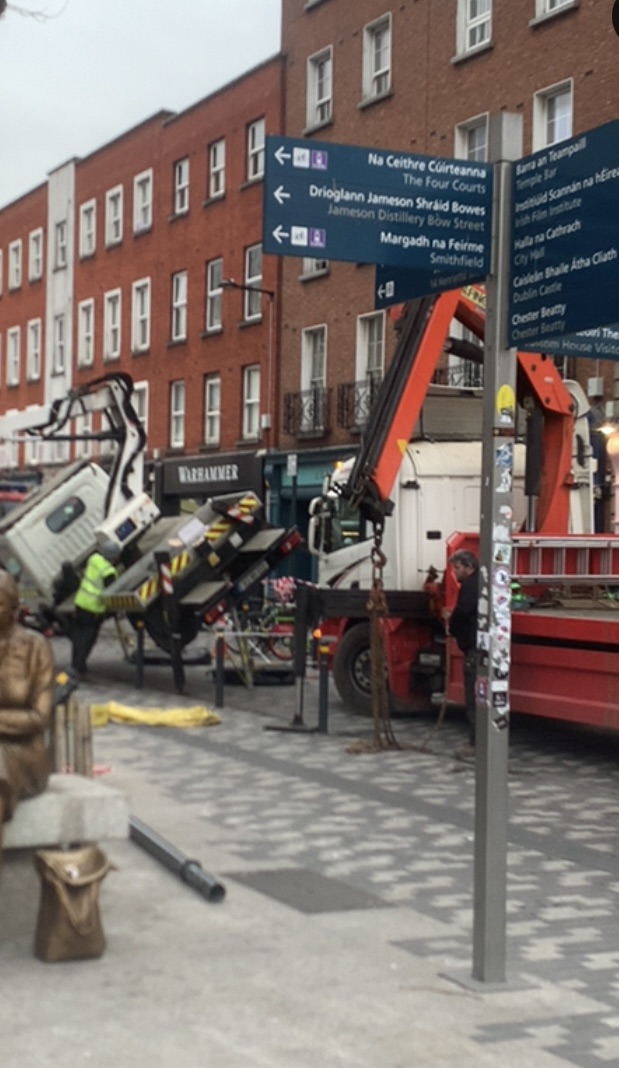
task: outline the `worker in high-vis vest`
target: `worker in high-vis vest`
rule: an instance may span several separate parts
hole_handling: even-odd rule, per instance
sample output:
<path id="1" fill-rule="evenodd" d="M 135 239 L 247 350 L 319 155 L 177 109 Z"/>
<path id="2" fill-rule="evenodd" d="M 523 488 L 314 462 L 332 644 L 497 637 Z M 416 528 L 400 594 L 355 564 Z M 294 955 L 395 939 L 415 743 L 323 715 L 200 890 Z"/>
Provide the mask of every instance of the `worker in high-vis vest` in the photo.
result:
<path id="1" fill-rule="evenodd" d="M 117 577 L 116 563 L 120 554 L 120 548 L 111 541 L 92 553 L 87 562 L 80 585 L 74 598 L 75 612 L 72 633 L 72 673 L 82 680 L 86 673 L 88 658 L 95 644 L 106 613 L 103 592 Z"/>

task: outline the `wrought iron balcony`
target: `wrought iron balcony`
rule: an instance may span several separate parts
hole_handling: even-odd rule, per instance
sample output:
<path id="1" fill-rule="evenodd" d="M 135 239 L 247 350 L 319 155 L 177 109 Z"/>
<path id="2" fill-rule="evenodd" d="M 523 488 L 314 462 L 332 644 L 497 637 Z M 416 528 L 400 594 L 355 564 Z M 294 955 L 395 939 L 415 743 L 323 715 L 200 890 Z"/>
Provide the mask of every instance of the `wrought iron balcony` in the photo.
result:
<path id="1" fill-rule="evenodd" d="M 382 381 L 382 376 L 378 374 L 373 374 L 360 381 L 349 383 L 339 384 L 337 394 L 337 425 L 342 428 L 349 429 L 357 429 L 363 427 L 367 421 Z"/>
<path id="2" fill-rule="evenodd" d="M 296 393 L 288 393 L 284 395 L 284 430 L 288 434 L 303 438 L 318 437 L 324 436 L 330 431 L 331 407 L 331 390 L 324 387 L 315 387 Z"/>
<path id="3" fill-rule="evenodd" d="M 447 365 L 437 368 L 432 379 L 433 384 L 462 388 L 483 388 L 483 366 L 468 360 L 464 360 L 457 364 Z"/>

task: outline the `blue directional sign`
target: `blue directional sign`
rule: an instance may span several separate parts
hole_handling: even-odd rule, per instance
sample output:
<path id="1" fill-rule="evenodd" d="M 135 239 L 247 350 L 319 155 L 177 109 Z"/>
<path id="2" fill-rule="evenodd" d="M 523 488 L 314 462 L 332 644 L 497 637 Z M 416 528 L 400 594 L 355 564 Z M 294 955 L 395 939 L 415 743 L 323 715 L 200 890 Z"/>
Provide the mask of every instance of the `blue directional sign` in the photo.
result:
<path id="1" fill-rule="evenodd" d="M 619 360 L 619 322 L 555 339 L 545 339 L 539 344 L 520 344 L 519 348 L 524 351 L 537 351 L 541 348 L 543 352 L 552 355 L 581 357 L 592 359 L 608 359 Z"/>
<path id="2" fill-rule="evenodd" d="M 584 343 L 582 332 L 617 323 L 619 304 L 619 121 L 615 121 L 522 159 L 513 165 L 512 245 L 509 313 L 509 345 L 551 351 L 550 341 L 557 338 L 557 352 L 569 341 L 573 355 L 597 355 L 577 349 Z M 600 343 L 611 341 L 601 333 Z M 608 358 L 612 354 L 599 352 Z M 575 342 L 572 335 L 580 335 Z"/>
<path id="3" fill-rule="evenodd" d="M 405 268 L 377 265 L 375 275 L 375 308 L 379 309 L 410 300 L 417 297 L 460 287 L 485 280 L 485 273 L 473 274 L 465 272 L 446 274 L 442 272 L 412 271 Z"/>
<path id="4" fill-rule="evenodd" d="M 278 254 L 400 266 L 420 273 L 421 294 L 457 286 L 463 272 L 483 278 L 490 269 L 492 197 L 492 168 L 487 164 L 395 152 L 386 150 L 279 137 L 267 137 L 263 251 Z M 429 286 L 429 276 L 444 278 L 444 286 Z"/>

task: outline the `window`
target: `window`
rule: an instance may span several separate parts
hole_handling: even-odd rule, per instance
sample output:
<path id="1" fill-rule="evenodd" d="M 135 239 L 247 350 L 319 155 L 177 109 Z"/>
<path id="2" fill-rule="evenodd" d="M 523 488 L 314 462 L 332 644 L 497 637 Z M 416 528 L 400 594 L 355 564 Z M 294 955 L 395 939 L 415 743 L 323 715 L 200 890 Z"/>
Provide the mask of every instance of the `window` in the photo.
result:
<path id="1" fill-rule="evenodd" d="M 243 372 L 243 420 L 242 435 L 244 439 L 254 439 L 258 437 L 259 433 L 260 393 L 260 368 L 257 364 L 245 368 Z"/>
<path id="2" fill-rule="evenodd" d="M 171 382 L 170 419 L 170 446 L 176 448 L 184 446 L 185 428 L 185 385 L 184 381 Z"/>
<path id="3" fill-rule="evenodd" d="M 52 362 L 52 375 L 64 374 L 66 366 L 66 327 L 64 314 L 60 314 L 55 316 L 53 320 L 53 339 Z"/>
<path id="4" fill-rule="evenodd" d="M 79 252 L 80 258 L 85 258 L 93 255 L 96 250 L 96 200 L 91 200 L 80 206 L 79 237 Z"/>
<path id="5" fill-rule="evenodd" d="M 6 381 L 8 386 L 14 386 L 18 385 L 20 377 L 21 341 L 21 328 L 17 326 L 8 330 L 7 335 L 6 370 Z"/>
<path id="6" fill-rule="evenodd" d="M 492 26 L 492 0 L 458 0 L 458 54 L 467 53 L 490 43 Z"/>
<path id="7" fill-rule="evenodd" d="M 306 117 L 307 125 L 310 128 L 324 124 L 330 121 L 332 116 L 332 48 L 330 47 L 310 57 L 307 62 L 307 113 Z"/>
<path id="8" fill-rule="evenodd" d="M 67 265 L 67 251 L 68 229 L 66 219 L 55 224 L 54 239 L 54 269 L 64 269 Z"/>
<path id="9" fill-rule="evenodd" d="M 223 273 L 223 259 L 219 258 L 208 262 L 207 267 L 206 319 L 206 332 L 220 331 L 222 327 L 222 301 L 223 291 L 222 287 Z"/>
<path id="10" fill-rule="evenodd" d="M 22 240 L 17 240 L 9 243 L 9 262 L 8 285 L 9 290 L 17 289 L 21 286 L 22 278 Z"/>
<path id="11" fill-rule="evenodd" d="M 219 445 L 220 437 L 221 395 L 221 379 L 219 374 L 205 376 L 205 415 L 204 438 L 205 443 L 209 445 Z"/>
<path id="12" fill-rule="evenodd" d="M 40 379 L 41 375 L 42 326 L 41 318 L 28 321 L 27 334 L 27 365 L 26 372 L 28 381 L 36 381 Z"/>
<path id="13" fill-rule="evenodd" d="M 376 383 L 382 380 L 384 364 L 384 312 L 361 316 L 357 320 L 357 353 L 356 358 L 358 379 L 366 379 Z"/>
<path id="14" fill-rule="evenodd" d="M 324 275 L 329 269 L 329 260 L 325 259 L 319 259 L 308 257 L 304 257 L 302 263 L 302 277 L 307 279 L 316 276 Z"/>
<path id="15" fill-rule="evenodd" d="M 189 157 L 178 161 L 174 166 L 174 210 L 175 214 L 186 214 L 189 209 Z"/>
<path id="16" fill-rule="evenodd" d="M 93 417 L 92 412 L 85 412 L 76 417 L 74 425 L 74 433 L 80 437 L 75 441 L 74 451 L 76 459 L 81 458 L 85 458 L 91 456 L 93 449 L 92 432 L 93 434 Z"/>
<path id="17" fill-rule="evenodd" d="M 133 353 L 144 352 L 148 350 L 150 346 L 151 294 L 151 279 L 142 279 L 134 283 L 132 289 L 132 338 L 131 345 Z"/>
<path id="18" fill-rule="evenodd" d="M 153 175 L 152 168 L 136 176 L 134 181 L 133 228 L 135 233 L 140 233 L 152 228 Z"/>
<path id="19" fill-rule="evenodd" d="M 171 341 L 177 341 L 185 340 L 187 336 L 187 271 L 182 271 L 173 275 L 172 280 L 172 308 Z"/>
<path id="20" fill-rule="evenodd" d="M 131 400 L 141 426 L 147 434 L 148 430 L 148 411 L 149 385 L 147 381 L 136 383 L 135 382 Z"/>
<path id="21" fill-rule="evenodd" d="M 550 15 L 563 9 L 576 6 L 578 0 L 536 0 L 536 17 L 541 18 L 547 15 Z"/>
<path id="22" fill-rule="evenodd" d="M 92 366 L 94 359 L 94 299 L 90 299 L 80 302 L 78 308 L 78 337 L 77 342 L 78 346 L 77 357 L 77 361 L 78 367 L 87 367 Z"/>
<path id="23" fill-rule="evenodd" d="M 391 16 L 387 15 L 364 28 L 363 54 L 363 100 L 369 100 L 383 96 L 391 90 Z"/>
<path id="24" fill-rule="evenodd" d="M 117 186 L 106 193 L 105 241 L 107 247 L 112 246 L 121 242 L 123 234 L 123 190 L 122 186 Z"/>
<path id="25" fill-rule="evenodd" d="M 103 355 L 104 361 L 116 360 L 120 357 L 121 345 L 121 290 L 117 290 L 107 292 L 104 297 L 104 342 Z"/>
<path id="26" fill-rule="evenodd" d="M 62 504 L 46 517 L 45 522 L 48 528 L 51 532 L 56 534 L 60 533 L 71 524 L 85 512 L 86 507 L 82 499 L 76 496 L 71 496 L 65 500 Z"/>
<path id="27" fill-rule="evenodd" d="M 317 430 L 324 427 L 326 414 L 324 389 L 326 382 L 327 327 L 323 325 L 303 329 L 301 357 L 301 387 L 304 395 L 301 408 L 301 430 Z"/>
<path id="28" fill-rule="evenodd" d="M 265 120 L 262 118 L 248 125 L 247 156 L 247 179 L 250 181 L 258 179 L 262 177 L 264 173 L 265 159 Z"/>
<path id="29" fill-rule="evenodd" d="M 483 162 L 487 161 L 488 121 L 488 115 L 481 115 L 456 126 L 455 149 L 456 156 L 475 162 Z"/>
<path id="30" fill-rule="evenodd" d="M 29 233 L 29 256 L 28 273 L 29 281 L 41 280 L 43 273 L 43 231 L 41 227 Z"/>
<path id="31" fill-rule="evenodd" d="M 533 133 L 533 151 L 555 144 L 572 136 L 573 98 L 572 81 L 543 90 L 537 93 L 534 98 Z"/>
<path id="32" fill-rule="evenodd" d="M 262 318 L 262 308 L 261 304 L 262 296 L 259 290 L 262 285 L 262 245 L 258 244 L 245 249 L 245 286 L 254 288 L 244 290 L 244 321 L 254 321 Z"/>
<path id="33" fill-rule="evenodd" d="M 215 198 L 223 196 L 225 192 L 225 139 L 220 139 L 209 146 L 209 185 L 208 194 L 210 198 Z"/>

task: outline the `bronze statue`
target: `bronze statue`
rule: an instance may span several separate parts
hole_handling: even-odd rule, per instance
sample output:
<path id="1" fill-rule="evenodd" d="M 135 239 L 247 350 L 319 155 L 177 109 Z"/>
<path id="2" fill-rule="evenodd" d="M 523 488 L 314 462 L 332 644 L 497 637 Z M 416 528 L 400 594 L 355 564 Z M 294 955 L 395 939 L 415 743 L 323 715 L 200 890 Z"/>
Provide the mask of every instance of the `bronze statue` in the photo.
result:
<path id="1" fill-rule="evenodd" d="M 47 733 L 50 727 L 55 677 L 55 666 L 51 646 L 43 635 L 18 625 L 15 620 L 18 598 L 17 584 L 8 572 L 0 570 L 0 861 L 1 853 L 2 823 L 11 819 L 18 801 L 42 792 L 46 787 L 50 771 L 50 758 Z"/>

